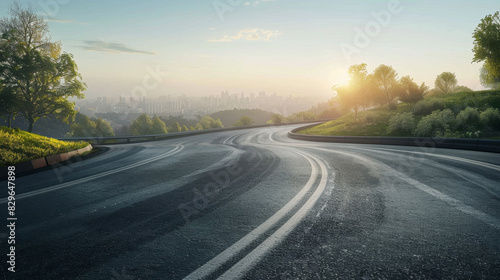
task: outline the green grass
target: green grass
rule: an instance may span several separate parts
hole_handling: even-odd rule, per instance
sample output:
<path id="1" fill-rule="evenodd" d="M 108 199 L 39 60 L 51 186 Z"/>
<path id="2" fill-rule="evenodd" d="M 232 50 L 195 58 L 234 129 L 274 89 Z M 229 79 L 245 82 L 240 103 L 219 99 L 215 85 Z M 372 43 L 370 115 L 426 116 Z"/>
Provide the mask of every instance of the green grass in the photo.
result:
<path id="1" fill-rule="evenodd" d="M 386 106 L 365 111 L 358 112 L 357 121 L 354 121 L 354 113 L 350 113 L 337 119 L 318 126 L 300 131 L 299 133 L 314 135 L 351 136 L 378 136 L 411 137 L 411 134 L 404 135 L 400 134 L 388 134 L 387 130 L 391 116 L 404 112 L 412 112 L 412 107 L 405 104 L 399 104 L 397 109 L 392 111 L 388 111 Z M 443 96 L 430 96 L 426 98 L 442 98 L 446 108 L 450 108 L 456 114 L 466 107 L 475 107 L 481 110 L 491 107 L 500 109 L 500 91 L 479 91 L 475 92 L 464 92 L 451 94 Z M 499 137 L 499 135 L 490 135 L 486 138 L 494 139 Z M 415 118 L 417 123 L 424 117 L 416 115 Z"/>
<path id="2" fill-rule="evenodd" d="M 12 165 L 18 163 L 51 155 L 67 152 L 85 147 L 89 144 L 86 142 L 66 142 L 30 133 L 17 129 L 11 129 L 0 125 L 0 166 Z"/>

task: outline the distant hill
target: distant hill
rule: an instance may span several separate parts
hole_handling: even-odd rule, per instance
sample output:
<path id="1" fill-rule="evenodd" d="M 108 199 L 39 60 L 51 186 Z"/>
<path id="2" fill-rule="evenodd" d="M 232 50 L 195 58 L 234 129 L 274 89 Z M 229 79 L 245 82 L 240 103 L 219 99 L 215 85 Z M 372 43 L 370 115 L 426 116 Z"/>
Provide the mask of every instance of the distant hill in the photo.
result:
<path id="1" fill-rule="evenodd" d="M 215 119 L 220 118 L 225 128 L 226 127 L 230 127 L 244 116 L 247 116 L 252 118 L 254 122 L 253 125 L 261 125 L 265 124 L 270 120 L 273 113 L 265 111 L 258 109 L 235 109 L 231 110 L 220 111 L 212 114 L 209 116 Z"/>

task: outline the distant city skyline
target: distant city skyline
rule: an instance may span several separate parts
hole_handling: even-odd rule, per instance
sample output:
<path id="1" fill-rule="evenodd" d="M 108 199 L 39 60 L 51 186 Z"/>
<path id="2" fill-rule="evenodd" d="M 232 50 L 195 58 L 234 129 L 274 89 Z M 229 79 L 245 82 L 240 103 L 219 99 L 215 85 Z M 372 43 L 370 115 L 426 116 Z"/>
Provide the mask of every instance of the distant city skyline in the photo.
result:
<path id="1" fill-rule="evenodd" d="M 121 96 L 117 98 L 110 98 L 103 96 L 95 98 L 88 98 L 81 100 L 76 100 L 76 110 L 91 117 L 98 113 L 107 113 L 136 114 L 145 113 L 151 116 L 182 116 L 188 118 L 194 118 L 198 115 L 206 115 L 220 111 L 238 109 L 258 109 L 287 116 L 298 112 L 307 110 L 319 104 L 322 100 L 305 96 L 298 97 L 290 96 L 286 97 L 278 95 L 274 93 L 269 94 L 262 91 L 255 94 L 231 93 L 228 91 L 223 91 L 218 95 L 214 95 L 199 97 L 189 97 L 185 95 L 177 96 L 166 95 L 157 97 L 144 97 L 138 98 L 130 96 Z"/>
<path id="2" fill-rule="evenodd" d="M 410 75 L 418 83 L 424 82 L 433 88 L 436 76 L 445 71 L 455 72 L 459 83 L 475 90 L 482 89 L 479 79 L 480 64 L 472 62 L 472 33 L 481 19 L 499 9 L 498 0 L 466 1 L 426 1 L 395 0 L 373 1 L 364 0 L 352 1 L 319 0 L 315 1 L 281 0 L 230 1 L 224 0 L 196 1 L 175 1 L 153 0 L 143 2 L 130 0 L 116 1 L 37 0 L 31 2 L 34 9 L 47 18 L 53 40 L 62 42 L 63 51 L 73 54 L 88 89 L 85 93 L 88 98 L 100 97 L 180 95 L 195 96 L 215 95 L 222 91 L 253 93 L 261 91 L 274 92 L 282 96 L 310 96 L 326 100 L 332 96 L 331 86 L 346 83 L 348 79 L 347 71 L 350 65 L 367 62 L 369 72 L 381 64 L 391 65 L 401 76 Z M 1 1 L 0 6 L 0 17 L 6 17 L 11 1 Z"/>

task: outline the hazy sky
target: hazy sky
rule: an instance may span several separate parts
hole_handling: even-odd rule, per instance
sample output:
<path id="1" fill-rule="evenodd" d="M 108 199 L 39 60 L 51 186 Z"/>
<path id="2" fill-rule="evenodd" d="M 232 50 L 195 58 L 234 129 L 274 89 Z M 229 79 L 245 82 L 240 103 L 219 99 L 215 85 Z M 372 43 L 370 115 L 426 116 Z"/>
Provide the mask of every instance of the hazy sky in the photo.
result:
<path id="1" fill-rule="evenodd" d="M 33 0 L 32 4 L 39 13 L 48 15 L 52 39 L 63 42 L 63 50 L 73 54 L 88 87 L 87 97 L 145 94 L 149 96 L 164 94 L 196 96 L 217 94 L 226 89 L 232 93 L 265 91 L 282 95 L 308 95 L 327 98 L 333 94 L 330 89 L 333 85 L 345 83 L 348 77 L 346 71 L 350 65 L 365 62 L 371 72 L 379 63 L 393 66 L 400 76 L 411 75 L 417 83 L 424 82 L 433 87 L 436 76 L 445 70 L 456 73 L 459 83 L 475 89 L 481 89 L 479 78 L 480 64 L 472 63 L 473 31 L 483 17 L 500 9 L 498 0 L 454 1 L 386 1 L 363 0 L 353 1 L 318 0 L 255 0 L 250 2 L 234 0 L 186 0 L 182 1 L 158 0 Z M 6 16 L 10 1 L 0 0 L 0 17 Z"/>

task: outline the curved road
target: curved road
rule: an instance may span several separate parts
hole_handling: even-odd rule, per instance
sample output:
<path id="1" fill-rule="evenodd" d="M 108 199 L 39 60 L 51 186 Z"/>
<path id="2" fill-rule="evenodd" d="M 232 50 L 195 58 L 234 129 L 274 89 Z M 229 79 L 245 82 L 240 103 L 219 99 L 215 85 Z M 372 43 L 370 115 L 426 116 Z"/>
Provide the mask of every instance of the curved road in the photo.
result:
<path id="1" fill-rule="evenodd" d="M 287 126 L 222 132 L 155 142 L 108 146 L 104 153 L 86 160 L 16 178 L 16 273 L 7 273 L 6 255 L 8 250 L 4 225 L 0 245 L 5 279 L 329 279 L 429 278 L 438 279 L 496 278 L 500 273 L 500 154 L 427 148 L 304 142 L 288 139 L 287 132 L 297 126 Z M 0 200 L 6 222 L 6 191 L 1 191 Z"/>

